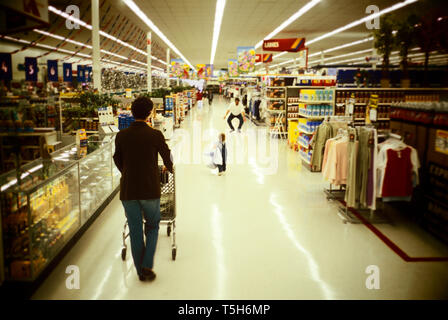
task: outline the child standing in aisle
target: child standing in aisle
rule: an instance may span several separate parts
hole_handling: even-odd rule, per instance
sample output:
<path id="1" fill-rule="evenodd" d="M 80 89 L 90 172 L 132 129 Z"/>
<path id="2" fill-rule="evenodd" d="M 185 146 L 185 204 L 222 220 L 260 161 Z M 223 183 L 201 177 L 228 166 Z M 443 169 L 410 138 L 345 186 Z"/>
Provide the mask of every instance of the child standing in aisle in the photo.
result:
<path id="1" fill-rule="evenodd" d="M 214 158 L 213 162 L 218 166 L 218 175 L 221 176 L 225 173 L 226 169 L 227 150 L 226 148 L 225 139 L 225 135 L 226 134 L 222 133 L 219 136 L 219 141 L 215 150 L 214 154 Z"/>

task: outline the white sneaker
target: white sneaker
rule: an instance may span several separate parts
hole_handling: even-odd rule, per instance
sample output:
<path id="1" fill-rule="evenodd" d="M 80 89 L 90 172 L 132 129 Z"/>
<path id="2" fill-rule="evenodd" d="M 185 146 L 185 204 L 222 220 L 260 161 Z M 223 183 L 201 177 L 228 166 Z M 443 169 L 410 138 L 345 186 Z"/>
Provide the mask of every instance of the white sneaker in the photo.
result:
<path id="1" fill-rule="evenodd" d="M 219 172 L 218 175 L 218 176 L 222 176 L 223 174 L 223 172 Z"/>

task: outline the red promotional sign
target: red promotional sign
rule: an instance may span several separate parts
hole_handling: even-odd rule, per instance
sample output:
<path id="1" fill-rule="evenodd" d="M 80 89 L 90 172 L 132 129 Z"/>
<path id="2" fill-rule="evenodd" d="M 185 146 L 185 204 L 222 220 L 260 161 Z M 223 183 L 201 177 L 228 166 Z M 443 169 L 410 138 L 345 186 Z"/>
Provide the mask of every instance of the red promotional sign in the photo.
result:
<path id="1" fill-rule="evenodd" d="M 303 50 L 305 47 L 305 38 L 292 38 L 290 39 L 276 39 L 264 40 L 263 43 L 263 50 L 266 51 L 280 51 L 297 52 Z"/>
<path id="2" fill-rule="evenodd" d="M 271 54 L 263 54 L 263 63 L 267 63 L 272 62 L 273 58 L 273 55 Z"/>
<path id="3" fill-rule="evenodd" d="M 260 62 L 267 63 L 272 62 L 273 58 L 273 55 L 271 54 L 256 54 L 256 63 Z"/>
<path id="4" fill-rule="evenodd" d="M 261 62 L 262 62 L 262 55 L 260 54 L 256 54 L 256 62 L 255 60 L 256 63 Z"/>

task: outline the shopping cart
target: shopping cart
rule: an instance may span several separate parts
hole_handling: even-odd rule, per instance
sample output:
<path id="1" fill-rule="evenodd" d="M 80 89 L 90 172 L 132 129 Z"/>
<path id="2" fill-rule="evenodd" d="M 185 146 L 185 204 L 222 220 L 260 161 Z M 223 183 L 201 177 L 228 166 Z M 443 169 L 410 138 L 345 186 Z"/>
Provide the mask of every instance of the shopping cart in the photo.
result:
<path id="1" fill-rule="evenodd" d="M 161 188 L 160 211 L 161 217 L 160 224 L 167 224 L 167 235 L 171 240 L 171 246 L 172 260 L 176 260 L 177 248 L 175 238 L 175 220 L 176 216 L 175 197 L 175 175 L 173 170 L 173 174 L 167 171 L 163 173 L 163 166 L 159 165 L 160 174 L 161 178 Z M 122 236 L 123 245 L 121 255 L 124 262 L 126 259 L 127 249 L 127 245 L 126 240 L 129 236 L 129 232 L 127 220 L 124 225 Z"/>

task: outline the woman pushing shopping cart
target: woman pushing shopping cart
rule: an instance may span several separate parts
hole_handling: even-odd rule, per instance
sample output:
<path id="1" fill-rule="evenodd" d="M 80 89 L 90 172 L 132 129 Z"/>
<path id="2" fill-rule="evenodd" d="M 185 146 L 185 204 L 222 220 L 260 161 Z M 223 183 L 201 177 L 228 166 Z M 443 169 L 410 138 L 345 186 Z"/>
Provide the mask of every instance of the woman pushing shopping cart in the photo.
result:
<path id="1" fill-rule="evenodd" d="M 135 120 L 130 127 L 119 132 L 116 137 L 115 144 L 114 162 L 122 174 L 120 186 L 120 196 L 125 212 L 131 245 L 131 250 L 134 263 L 140 281 L 154 280 L 156 276 L 153 269 L 154 265 L 154 258 L 158 237 L 159 225 L 161 221 L 167 222 L 169 234 L 173 228 L 172 254 L 174 259 L 176 254 L 174 226 L 175 210 L 174 205 L 175 201 L 173 165 L 170 151 L 161 132 L 150 127 L 146 123 L 147 118 L 153 113 L 153 102 L 145 97 L 139 97 L 132 102 L 131 110 Z M 166 169 L 160 169 L 158 158 L 160 154 Z M 127 246 L 124 244 L 122 255 L 125 259 Z M 166 183 L 161 183 L 161 179 L 167 177 Z M 128 235 L 124 230 L 124 241 Z"/>

